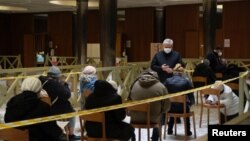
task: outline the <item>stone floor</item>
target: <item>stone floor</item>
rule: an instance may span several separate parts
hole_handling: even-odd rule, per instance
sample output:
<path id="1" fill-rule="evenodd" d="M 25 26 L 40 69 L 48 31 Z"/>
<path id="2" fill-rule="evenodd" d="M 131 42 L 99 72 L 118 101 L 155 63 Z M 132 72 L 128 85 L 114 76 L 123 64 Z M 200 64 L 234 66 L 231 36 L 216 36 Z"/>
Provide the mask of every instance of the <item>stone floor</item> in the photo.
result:
<path id="1" fill-rule="evenodd" d="M 194 110 L 195 116 L 196 132 L 197 138 L 202 136 L 206 134 L 207 134 L 207 114 L 205 109 L 205 112 L 203 114 L 203 119 L 201 128 L 199 127 L 200 115 L 200 105 L 194 105 L 192 108 L 193 112 Z M 164 141 L 171 141 L 184 140 L 184 134 L 185 136 L 184 127 L 183 118 L 181 124 L 177 124 L 177 133 L 176 137 L 173 133 L 173 135 L 166 135 L 166 139 L 161 139 Z M 210 117 L 210 124 L 216 124 L 218 120 L 215 118 L 217 118 L 216 113 L 214 110 L 211 110 Z M 147 141 L 147 132 L 146 130 L 142 130 L 141 137 L 143 138 L 140 140 L 144 141 Z M 193 124 L 192 119 L 190 120 L 191 126 L 191 130 L 194 134 L 193 129 Z M 193 135 L 189 137 L 189 140 L 195 140 L 195 139 Z M 164 127 L 163 125 L 162 131 L 162 135 L 163 135 L 163 131 Z M 136 130 L 136 135 L 138 134 L 138 130 Z M 152 130 L 150 130 L 151 132 L 152 132 Z M 151 135 L 152 133 L 150 133 L 150 134 Z"/>
<path id="2" fill-rule="evenodd" d="M 207 134 L 207 114 L 206 110 L 204 111 L 203 116 L 202 126 L 203 127 L 199 128 L 200 114 L 200 105 L 198 104 L 199 105 L 195 105 L 191 108 L 195 113 L 196 130 L 197 138 L 202 136 L 206 134 Z M 167 135 L 165 140 L 164 138 L 163 141 L 170 141 L 183 140 L 184 138 L 184 128 L 183 119 L 181 124 L 177 124 L 177 136 L 173 135 Z M 217 118 L 216 111 L 212 110 L 210 110 L 210 124 L 217 124 L 218 122 Z M 142 137 L 141 141 L 147 141 L 147 133 L 146 129 L 142 129 L 141 137 Z M 76 134 L 79 135 L 80 135 L 80 130 L 79 121 L 78 119 L 80 118 L 76 118 Z M 3 118 L 4 112 L 2 109 L 0 112 L 0 120 L 1 124 L 3 122 Z M 191 130 L 193 133 L 193 123 L 191 118 Z M 195 140 L 193 135 L 190 137 L 188 138 L 191 140 Z M 138 131 L 136 128 L 135 134 L 136 132 L 136 136 L 138 139 Z M 152 133 L 152 128 L 150 131 L 150 137 Z M 129 120 L 129 117 L 125 119 L 128 120 Z M 162 131 L 162 136 L 163 134 L 163 129 Z M 0 108 L 3 109 L 3 108 L 4 107 Z"/>
<path id="3" fill-rule="evenodd" d="M 200 117 L 200 106 L 199 104 L 197 105 L 192 106 L 191 110 L 193 110 L 195 114 L 196 133 L 197 137 L 197 138 L 207 134 L 207 112 L 208 111 L 204 110 L 202 124 L 201 128 L 199 127 Z M 166 139 L 163 139 L 163 136 L 162 137 L 162 141 L 180 141 L 184 140 L 184 127 L 183 118 L 182 120 L 181 118 L 182 122 L 181 124 L 177 124 L 177 135 L 166 135 Z M 212 110 L 210 110 L 210 124 L 217 124 L 218 122 L 217 118 L 216 111 Z M 147 141 L 147 131 L 146 129 L 142 129 L 141 136 L 141 141 Z M 79 135 L 80 135 L 79 123 L 78 125 L 77 123 L 76 130 L 76 134 Z M 191 130 L 193 133 L 193 126 L 192 117 L 190 121 L 191 125 Z M 136 128 L 135 133 L 138 141 L 138 129 L 137 130 Z M 193 135 L 189 137 L 189 140 L 195 140 L 195 139 Z M 150 131 L 150 138 L 152 134 L 152 128 Z M 162 128 L 162 136 L 163 135 L 164 125 Z M 129 117 L 128 117 L 124 120 L 129 121 Z"/>

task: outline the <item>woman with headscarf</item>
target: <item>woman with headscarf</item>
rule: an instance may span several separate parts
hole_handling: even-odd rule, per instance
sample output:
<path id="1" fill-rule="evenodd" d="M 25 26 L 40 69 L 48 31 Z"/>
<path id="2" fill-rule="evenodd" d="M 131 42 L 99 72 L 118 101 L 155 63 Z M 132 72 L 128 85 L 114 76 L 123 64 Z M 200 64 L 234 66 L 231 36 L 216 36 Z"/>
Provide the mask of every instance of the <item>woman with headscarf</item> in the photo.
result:
<path id="1" fill-rule="evenodd" d="M 226 122 L 225 119 L 225 115 L 227 118 L 227 122 L 238 116 L 239 112 L 239 97 L 234 93 L 230 87 L 225 84 L 222 83 L 222 81 L 216 81 L 213 86 L 210 87 L 213 89 L 215 89 L 220 90 L 221 96 L 220 94 L 220 99 L 218 99 L 218 97 L 214 95 L 209 95 L 205 102 L 208 104 L 217 104 L 219 100 L 220 101 L 220 104 L 224 104 L 226 108 L 226 113 L 224 113 L 224 109 L 220 109 L 220 115 L 221 124 L 224 124 Z"/>
<path id="2" fill-rule="evenodd" d="M 78 100 L 80 103 L 81 109 L 85 109 L 85 105 L 86 97 L 92 93 L 94 89 L 94 84 L 97 79 L 96 72 L 96 68 L 92 66 L 89 65 L 84 68 L 80 77 L 80 92 Z"/>
<path id="3" fill-rule="evenodd" d="M 112 110 L 105 112 L 106 126 L 106 134 L 107 138 L 110 138 L 122 140 L 128 140 L 132 137 L 132 141 L 135 141 L 134 128 L 129 124 L 125 122 L 122 120 L 126 117 L 126 113 L 125 108 L 121 108 L 116 110 Z M 97 80 L 94 85 L 95 88 L 92 94 L 87 97 L 85 105 L 86 109 L 92 109 L 97 108 L 114 105 L 120 104 L 122 103 L 122 99 L 117 93 L 117 92 L 109 82 L 102 80 Z M 101 137 L 102 135 L 102 130 L 101 125 L 100 123 L 90 122 L 86 122 L 86 125 L 87 135 L 93 137 Z"/>
<path id="4" fill-rule="evenodd" d="M 30 77 L 24 80 L 21 86 L 21 93 L 13 97 L 8 101 L 5 114 L 4 119 L 6 123 L 11 122 L 24 120 L 42 117 L 50 116 L 50 105 L 40 100 L 39 94 L 42 88 L 42 86 L 41 82 L 38 78 Z M 29 131 L 29 141 L 66 141 L 66 137 L 62 132 L 62 131 L 58 125 L 57 127 L 56 121 L 52 121 L 48 122 L 40 123 L 23 127 L 20 127 L 20 129 L 28 129 Z"/>

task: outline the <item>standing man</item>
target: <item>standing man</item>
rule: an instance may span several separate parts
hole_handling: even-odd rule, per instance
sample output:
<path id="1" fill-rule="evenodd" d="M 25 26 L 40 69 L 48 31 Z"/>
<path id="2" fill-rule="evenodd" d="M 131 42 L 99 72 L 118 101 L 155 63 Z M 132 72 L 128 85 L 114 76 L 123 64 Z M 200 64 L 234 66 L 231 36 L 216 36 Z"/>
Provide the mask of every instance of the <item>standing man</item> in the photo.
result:
<path id="1" fill-rule="evenodd" d="M 162 47 L 163 45 L 163 50 L 155 54 L 155 55 L 152 60 L 151 65 L 151 69 L 157 72 L 160 82 L 164 84 L 165 80 L 173 76 L 173 72 L 174 68 L 179 70 L 183 70 L 184 62 L 183 64 L 182 58 L 179 52 L 173 50 L 173 40 L 169 38 L 166 38 L 163 42 Z M 162 124 L 166 123 L 165 122 L 165 114 L 162 114 Z M 181 122 L 180 118 L 177 118 L 177 123 L 181 123 Z M 176 68 L 174 67 L 178 66 L 178 68 Z"/>
<path id="2" fill-rule="evenodd" d="M 221 57 L 222 57 L 222 48 L 218 47 L 216 47 L 212 52 L 207 55 L 207 58 L 210 62 L 210 66 L 215 73 L 218 72 L 224 72 L 226 68 L 226 66 Z"/>
<path id="3" fill-rule="evenodd" d="M 164 40 L 162 46 L 163 46 L 163 50 L 157 53 L 153 58 L 151 64 L 151 69 L 157 72 L 158 75 L 161 82 L 164 83 L 165 80 L 173 75 L 173 69 L 177 63 L 181 64 L 181 67 L 178 69 L 183 69 L 184 64 L 181 57 L 180 53 L 177 52 L 172 49 L 173 47 L 173 40 L 168 38 Z"/>

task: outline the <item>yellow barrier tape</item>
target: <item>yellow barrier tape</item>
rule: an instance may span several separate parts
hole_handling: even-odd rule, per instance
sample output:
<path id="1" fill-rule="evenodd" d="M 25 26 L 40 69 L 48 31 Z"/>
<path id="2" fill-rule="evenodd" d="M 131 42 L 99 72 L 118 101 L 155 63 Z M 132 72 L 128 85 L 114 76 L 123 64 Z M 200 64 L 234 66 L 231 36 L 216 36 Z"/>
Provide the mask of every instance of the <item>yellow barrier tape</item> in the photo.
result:
<path id="1" fill-rule="evenodd" d="M 44 74 L 39 74 L 37 75 L 33 75 L 19 76 L 15 76 L 1 77 L 0 80 L 10 80 L 19 78 L 34 77 L 38 77 Z M 112 71 L 113 68 L 116 69 L 121 69 L 119 70 L 123 69 L 127 69 L 131 67 L 129 66 L 121 66 L 117 67 L 103 67 L 101 68 L 103 69 L 97 68 L 98 73 L 100 71 Z M 80 74 L 83 72 L 70 72 L 68 73 L 60 73 L 63 75 L 71 75 L 76 74 Z"/>
<path id="2" fill-rule="evenodd" d="M 13 77 L 13 76 L 8 77 L 4 77 L 0 78 L 0 80 L 8 80 L 17 79 L 31 77 L 38 77 L 43 75 L 44 74 L 40 74 L 38 75 L 34 75 L 20 76 Z M 67 75 L 76 74 L 80 74 L 83 72 L 71 72 L 69 73 L 62 73 L 62 75 Z"/>
<path id="3" fill-rule="evenodd" d="M 140 104 L 153 102 L 166 99 L 169 98 L 186 94 L 201 90 L 207 88 L 211 87 L 213 84 L 209 85 L 189 90 L 176 93 L 169 94 L 162 96 L 152 98 L 143 100 L 134 101 L 128 102 L 121 104 L 104 107 L 88 110 L 80 111 L 69 113 L 51 116 L 38 118 L 20 121 L 12 122 L 10 123 L 0 124 L 0 130 L 10 128 L 18 127 L 22 126 L 29 125 L 46 122 L 51 121 L 60 120 L 78 116 L 83 115 L 93 114 L 93 113 L 109 111 L 109 110 L 113 110 L 117 109 L 124 108 L 131 106 L 138 105 Z M 248 71 L 245 72 L 238 77 L 237 77 L 223 81 L 222 84 L 227 83 L 243 77 L 247 75 L 248 73 Z"/>
<path id="4" fill-rule="evenodd" d="M 239 66 L 242 67 L 249 67 L 250 65 L 250 64 L 246 64 L 246 65 Z"/>

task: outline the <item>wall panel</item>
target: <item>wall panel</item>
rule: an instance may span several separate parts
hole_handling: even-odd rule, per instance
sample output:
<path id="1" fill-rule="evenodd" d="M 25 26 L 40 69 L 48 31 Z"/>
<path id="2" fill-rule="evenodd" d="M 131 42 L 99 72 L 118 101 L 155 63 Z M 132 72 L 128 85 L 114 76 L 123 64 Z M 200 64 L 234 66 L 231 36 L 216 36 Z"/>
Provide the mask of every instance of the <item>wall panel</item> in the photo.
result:
<path id="1" fill-rule="evenodd" d="M 197 36 L 191 36 L 192 34 L 185 34 L 188 33 L 195 32 L 199 33 L 199 12 L 198 5 L 178 5 L 174 6 L 167 6 L 166 9 L 166 22 L 165 20 L 166 26 L 166 38 L 171 38 L 174 40 L 174 44 L 173 49 L 181 53 L 182 57 L 193 57 L 198 58 L 199 56 L 199 51 L 198 53 L 199 47 L 199 37 L 198 35 L 198 39 L 193 39 L 195 40 L 194 42 L 196 43 L 192 43 L 192 46 L 185 47 L 185 38 L 191 39 Z M 185 53 L 192 51 L 193 51 L 198 50 L 189 55 Z M 190 37 L 185 37 L 189 35 L 190 35 Z"/>
<path id="2" fill-rule="evenodd" d="M 224 39 L 230 39 L 230 47 L 228 48 L 224 48 L 224 57 L 227 58 L 242 58 L 249 59 L 250 57 L 249 53 L 250 51 L 250 13 L 250 1 L 244 1 L 240 2 L 228 2 L 223 4 L 223 19 Z"/>
<path id="3" fill-rule="evenodd" d="M 73 14 L 72 12 L 57 12 L 55 13 L 48 13 L 48 33 L 49 37 L 53 42 L 53 48 L 55 48 L 55 55 L 58 56 L 71 56 L 73 55 L 72 36 L 72 32 L 73 28 L 72 24 Z"/>
<path id="4" fill-rule="evenodd" d="M 10 19 L 9 14 L 0 14 L 0 55 L 7 55 L 11 54 L 12 50 L 11 52 L 10 41 Z"/>
<path id="5" fill-rule="evenodd" d="M 153 42 L 154 36 L 154 8 L 129 8 L 131 9 L 126 9 L 125 19 L 126 17 L 125 26 L 125 32 L 127 39 L 131 41 L 131 47 L 127 49 L 128 61 L 149 61 L 150 59 L 150 43 Z"/>

